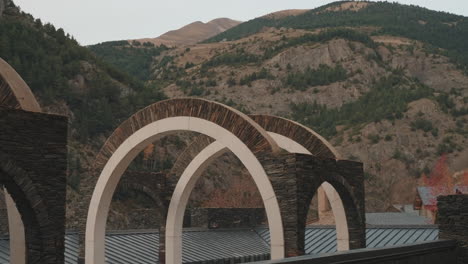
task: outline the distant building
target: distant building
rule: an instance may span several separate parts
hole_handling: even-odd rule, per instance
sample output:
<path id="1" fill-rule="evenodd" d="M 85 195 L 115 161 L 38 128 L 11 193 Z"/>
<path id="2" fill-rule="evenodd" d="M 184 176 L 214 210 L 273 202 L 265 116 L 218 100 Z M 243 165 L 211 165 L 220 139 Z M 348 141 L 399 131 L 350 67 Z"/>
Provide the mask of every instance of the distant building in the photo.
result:
<path id="1" fill-rule="evenodd" d="M 418 187 L 416 196 L 414 201 L 413 206 L 415 210 L 419 210 L 419 215 L 424 216 L 430 219 L 433 224 L 436 218 L 437 212 L 437 197 L 441 195 L 454 194 L 468 194 L 468 186 L 455 186 L 451 191 L 446 187 Z"/>

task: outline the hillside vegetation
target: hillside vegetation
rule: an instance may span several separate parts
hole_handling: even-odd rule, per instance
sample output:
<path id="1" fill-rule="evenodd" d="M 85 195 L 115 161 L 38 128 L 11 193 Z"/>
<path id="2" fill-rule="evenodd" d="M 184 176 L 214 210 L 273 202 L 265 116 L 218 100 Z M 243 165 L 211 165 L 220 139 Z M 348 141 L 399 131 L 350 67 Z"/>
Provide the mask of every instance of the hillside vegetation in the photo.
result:
<path id="1" fill-rule="evenodd" d="M 46 111 L 69 115 L 71 127 L 69 184 L 75 191 L 69 201 L 67 213 L 73 215 L 74 201 L 79 201 L 79 181 L 89 176 L 86 170 L 106 137 L 123 120 L 139 109 L 164 98 L 187 96 L 201 97 L 225 103 L 247 113 L 270 114 L 291 118 L 314 129 L 328 139 L 346 159 L 362 161 L 365 165 L 367 207 L 368 211 L 384 211 L 393 203 L 411 203 L 419 176 L 429 172 L 441 155 L 446 154 L 453 172 L 468 164 L 468 56 L 468 25 L 465 17 L 400 4 L 346 1 L 333 3 L 313 10 L 271 15 L 243 23 L 202 43 L 172 48 L 145 43 L 123 41 L 103 43 L 88 47 L 80 47 L 74 39 L 63 31 L 21 12 L 10 5 L 0 18 L 0 56 L 12 65 L 28 83 Z M 238 160 L 228 153 L 209 168 L 194 197 L 198 204 L 209 204 L 210 193 L 217 197 L 241 178 L 245 184 L 250 179 Z M 170 168 L 177 155 L 188 145 L 193 135 L 181 134 L 166 138 L 152 145 L 131 165 L 130 169 L 154 171 Z M 116 197 L 119 202 L 111 211 L 111 219 L 126 219 L 129 207 L 141 200 L 137 195 L 117 193 Z"/>
<path id="2" fill-rule="evenodd" d="M 239 25 L 201 44 L 167 50 L 155 59 L 152 81 L 163 81 L 169 85 L 164 90 L 169 97 L 195 96 L 223 102 L 247 113 L 264 113 L 288 117 L 307 125 L 327 138 L 348 159 L 364 162 L 366 173 L 367 206 L 369 210 L 384 210 L 394 203 L 411 203 L 418 179 L 422 174 L 431 170 L 436 160 L 444 153 L 448 153 L 454 170 L 461 170 L 460 163 L 468 164 L 467 140 L 468 136 L 468 79 L 464 57 L 467 51 L 464 45 L 467 34 L 460 34 L 467 29 L 464 17 L 429 10 L 417 7 L 386 3 L 370 3 L 354 8 L 352 2 L 337 2 L 305 13 L 286 17 L 271 16 L 259 18 Z M 352 9 L 341 8 L 344 3 Z"/>
<path id="3" fill-rule="evenodd" d="M 73 38 L 61 29 L 56 29 L 52 24 L 45 24 L 29 15 L 22 12 L 11 2 L 0 19 L 0 56 L 15 68 L 31 88 L 45 111 L 66 115 L 70 118 L 71 136 L 69 162 L 70 173 L 69 184 L 76 189 L 83 174 L 86 174 L 86 169 L 92 161 L 93 155 L 98 149 L 103 140 L 102 136 L 106 136 L 123 120 L 135 111 L 152 102 L 165 98 L 159 90 L 152 86 L 148 85 L 98 58 L 88 49 L 79 45 Z"/>
<path id="4" fill-rule="evenodd" d="M 317 8 L 296 16 L 290 16 L 279 18 L 260 17 L 241 24 L 207 40 L 206 43 L 227 40 L 235 40 L 253 35 L 262 31 L 265 27 L 302 29 L 311 30 L 322 28 L 375 26 L 379 29 L 372 34 L 379 35 L 385 34 L 405 37 L 423 42 L 431 49 L 441 48 L 445 51 L 437 50 L 455 61 L 466 71 L 468 70 L 468 50 L 465 45 L 468 41 L 468 18 L 442 12 L 438 12 L 418 7 L 385 2 L 371 2 L 365 7 L 355 11 L 351 8 L 343 10 L 330 8 L 348 3 L 355 6 L 362 2 L 343 1 L 333 3 Z"/>

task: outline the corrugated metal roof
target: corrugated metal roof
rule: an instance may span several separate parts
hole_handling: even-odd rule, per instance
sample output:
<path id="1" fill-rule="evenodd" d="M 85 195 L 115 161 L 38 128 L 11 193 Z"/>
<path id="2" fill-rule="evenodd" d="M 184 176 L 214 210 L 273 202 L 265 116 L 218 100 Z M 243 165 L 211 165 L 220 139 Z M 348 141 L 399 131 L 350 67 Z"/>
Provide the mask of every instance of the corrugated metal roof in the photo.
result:
<path id="1" fill-rule="evenodd" d="M 366 232 L 367 248 L 376 248 L 414 243 L 419 242 L 438 240 L 438 228 L 431 226 L 426 227 L 389 227 L 367 228 Z M 337 251 L 336 236 L 336 232 L 334 227 L 309 227 L 306 229 L 305 246 L 305 250 L 306 254 L 332 253 Z M 258 229 L 258 233 L 263 239 L 269 243 L 269 231 L 266 229 Z"/>
<path id="2" fill-rule="evenodd" d="M 437 196 L 441 195 L 445 195 L 450 193 L 455 194 L 457 189 L 461 192 L 464 193 L 468 193 L 468 186 L 462 185 L 458 185 L 453 187 L 453 189 L 449 192 L 447 187 L 442 186 L 434 187 L 429 187 L 425 186 L 417 187 L 417 190 L 420 197 L 424 206 L 435 206 L 437 203 Z"/>
<path id="3" fill-rule="evenodd" d="M 366 223 L 369 225 L 379 226 L 386 225 L 426 225 L 432 223 L 431 219 L 411 213 L 390 213 L 366 213 Z"/>
<path id="4" fill-rule="evenodd" d="M 263 256 L 269 253 L 269 231 L 266 227 L 254 230 L 240 229 L 230 230 L 187 231 L 183 233 L 183 263 L 190 263 L 199 261 L 251 256 Z M 157 231 L 146 231 L 148 232 L 114 233 L 106 234 L 106 255 L 107 263 L 116 264 L 143 264 L 158 263 L 158 251 L 159 235 Z M 427 227 L 402 227 L 368 228 L 366 232 L 368 248 L 373 248 L 407 244 L 418 242 L 429 241 L 438 239 L 438 229 L 432 225 Z M 306 254 L 332 253 L 337 251 L 336 242 L 336 233 L 334 227 L 310 227 L 306 228 L 305 246 Z M 67 234 L 65 244 L 66 248 L 65 257 L 65 264 L 76 264 L 78 255 L 78 236 L 74 234 Z M 0 240 L 0 263 L 9 263 L 9 241 L 5 238 Z"/>

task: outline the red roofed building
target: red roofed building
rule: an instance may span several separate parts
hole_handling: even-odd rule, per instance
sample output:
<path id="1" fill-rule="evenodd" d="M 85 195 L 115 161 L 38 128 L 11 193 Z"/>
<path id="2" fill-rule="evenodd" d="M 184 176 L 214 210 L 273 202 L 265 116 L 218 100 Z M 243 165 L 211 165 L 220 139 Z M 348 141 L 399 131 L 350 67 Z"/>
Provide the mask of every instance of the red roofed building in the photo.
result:
<path id="1" fill-rule="evenodd" d="M 437 213 L 437 197 L 441 195 L 454 194 L 459 193 L 464 194 L 468 194 L 468 186 L 462 185 L 464 186 L 454 186 L 452 190 L 449 190 L 448 187 L 443 186 L 431 187 L 418 187 L 416 197 L 414 201 L 413 206 L 415 210 L 419 210 L 419 215 L 424 216 L 432 220 L 432 223 L 434 223 Z"/>

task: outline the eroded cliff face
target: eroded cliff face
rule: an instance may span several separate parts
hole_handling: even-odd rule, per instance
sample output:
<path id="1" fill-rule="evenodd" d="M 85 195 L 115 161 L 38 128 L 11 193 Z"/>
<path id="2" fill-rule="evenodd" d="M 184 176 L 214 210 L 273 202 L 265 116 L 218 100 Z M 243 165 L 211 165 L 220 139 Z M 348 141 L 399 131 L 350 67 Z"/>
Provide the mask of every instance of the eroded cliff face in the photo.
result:
<path id="1" fill-rule="evenodd" d="M 262 32 L 237 41 L 192 45 L 189 50 L 183 47 L 165 52 L 155 62 L 155 79 L 161 78 L 168 73 L 157 67 L 158 61 L 167 56 L 174 58 L 168 66 L 180 69 L 191 63 L 195 65 L 183 70 L 184 74 L 176 81 L 165 88 L 168 97 L 197 96 L 230 104 L 250 113 L 270 114 L 288 117 L 293 117 L 292 104 L 315 102 L 330 109 L 339 109 L 348 103 L 358 101 L 370 92 L 376 81 L 389 76 L 398 76 L 404 79 L 401 86 L 410 90 L 417 86 L 425 87 L 432 92 L 421 98 L 409 100 L 402 115 L 395 120 L 383 119 L 354 125 L 336 126 L 337 134 L 327 137 L 346 159 L 362 161 L 365 165 L 366 175 L 367 206 L 369 211 L 382 211 L 394 204 L 411 203 L 421 174 L 430 172 L 442 153 L 447 153 L 450 169 L 454 171 L 462 169 L 459 164 L 468 164 L 467 138 L 468 134 L 468 116 L 464 113 L 454 115 L 452 110 L 462 110 L 468 102 L 468 76 L 463 73 L 447 57 L 429 52 L 423 43 L 409 39 L 391 36 L 372 36 L 375 46 L 338 37 L 323 42 L 313 42 L 291 46 L 263 60 L 249 62 L 209 64 L 219 58 L 233 54 L 250 55 L 262 57 L 269 47 L 279 46 L 290 40 L 304 35 L 306 31 L 287 29 L 266 29 Z M 285 82 L 292 73 L 303 72 L 307 69 L 316 70 L 324 65 L 333 68 L 339 65 L 347 71 L 345 79 L 322 85 L 310 85 L 303 89 L 294 89 Z M 248 81 L 244 79 L 261 70 L 265 69 L 268 74 Z M 439 98 L 448 97 L 451 110 Z M 362 32 L 372 32 L 373 28 L 355 28 Z"/>

